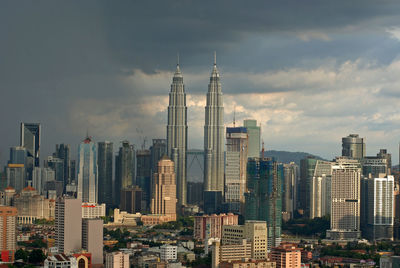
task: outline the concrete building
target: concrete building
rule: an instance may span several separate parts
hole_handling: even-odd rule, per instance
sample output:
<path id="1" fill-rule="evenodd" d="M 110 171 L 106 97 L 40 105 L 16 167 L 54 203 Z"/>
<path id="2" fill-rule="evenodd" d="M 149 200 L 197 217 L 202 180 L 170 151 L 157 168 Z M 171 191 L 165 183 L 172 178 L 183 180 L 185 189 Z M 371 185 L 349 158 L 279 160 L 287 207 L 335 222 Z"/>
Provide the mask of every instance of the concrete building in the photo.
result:
<path id="1" fill-rule="evenodd" d="M 27 172 L 25 168 L 24 164 L 8 164 L 6 168 L 7 184 L 7 186 L 10 186 L 14 188 L 16 192 L 20 192 L 27 184 L 26 179 Z"/>
<path id="2" fill-rule="evenodd" d="M 241 244 L 244 239 L 251 243 L 251 258 L 258 260 L 264 260 L 268 259 L 268 236 L 267 223 L 264 221 L 246 221 L 244 225 L 227 225 L 223 226 L 222 233 L 222 239 L 221 241 L 222 245 L 228 245 Z"/>
<path id="3" fill-rule="evenodd" d="M 167 245 L 160 246 L 160 259 L 163 261 L 176 261 L 177 259 L 177 249 L 178 247 L 173 245 L 169 245 L 165 244 Z"/>
<path id="4" fill-rule="evenodd" d="M 105 268 L 130 268 L 129 255 L 128 253 L 118 252 L 114 252 L 110 253 L 107 253 L 106 256 Z"/>
<path id="5" fill-rule="evenodd" d="M 1 205 L 8 206 L 14 206 L 14 197 L 16 193 L 15 189 L 13 187 L 9 186 L 8 187 L 4 189 L 4 194 L 2 194 L 2 196 Z"/>
<path id="6" fill-rule="evenodd" d="M 169 94 L 168 119 L 167 130 L 167 153 L 171 160 L 175 163 L 175 167 L 177 190 L 178 207 L 186 205 L 187 199 L 186 181 L 187 169 L 186 171 L 187 149 L 188 133 L 187 118 L 186 95 L 183 81 L 183 77 L 179 67 L 179 63 L 178 62 L 171 86 L 171 90 Z"/>
<path id="7" fill-rule="evenodd" d="M 0 206 L 0 250 L 2 261 L 9 261 L 11 262 L 15 259 L 13 258 L 16 248 L 16 228 L 17 224 L 16 220 L 17 214 L 17 209 L 14 207 L 4 206 Z"/>
<path id="8" fill-rule="evenodd" d="M 342 138 L 342 156 L 357 159 L 361 159 L 365 157 L 366 155 L 366 146 L 364 138 L 360 138 L 358 134 L 349 134 L 349 136 L 345 137 Z"/>
<path id="9" fill-rule="evenodd" d="M 215 191 L 220 192 L 222 196 L 224 192 L 224 114 L 223 99 L 219 73 L 217 69 L 216 60 L 215 56 L 214 64 L 209 83 L 206 102 L 205 113 L 204 140 L 204 188 L 205 192 L 210 191 Z M 206 213 L 214 213 L 217 211 L 209 211 L 209 209 L 205 207 L 204 209 Z"/>
<path id="10" fill-rule="evenodd" d="M 27 151 L 25 147 L 19 146 L 15 146 L 10 148 L 10 158 L 8 163 L 11 164 L 22 164 L 26 165 L 27 163 Z"/>
<path id="11" fill-rule="evenodd" d="M 97 203 L 98 195 L 98 179 L 97 174 L 98 170 L 97 163 L 97 153 L 96 146 L 91 137 L 86 137 L 83 142 L 79 145 L 78 152 L 78 187 L 77 198 L 82 200 L 82 202 Z"/>
<path id="12" fill-rule="evenodd" d="M 68 197 L 60 197 L 56 199 L 55 214 L 55 244 L 58 249 L 58 252 L 67 254 L 75 252 L 81 250 L 82 246 L 82 208 L 81 210 L 82 202 L 80 199 L 76 199 Z"/>
<path id="13" fill-rule="evenodd" d="M 293 214 L 297 207 L 296 203 L 297 201 L 297 183 L 298 179 L 299 171 L 298 165 L 293 162 L 283 165 L 284 177 L 283 189 L 282 198 L 282 214 L 283 220 L 288 220 L 293 218 Z"/>
<path id="14" fill-rule="evenodd" d="M 176 219 L 176 184 L 174 167 L 174 163 L 166 155 L 158 162 L 158 172 L 154 173 L 152 185 L 152 193 L 151 210 L 152 214 L 161 215 L 168 215 Z"/>
<path id="15" fill-rule="evenodd" d="M 53 156 L 48 156 L 47 160 L 45 162 L 45 167 L 52 169 L 55 173 L 55 180 L 59 182 L 63 185 L 63 192 L 64 190 L 65 184 L 64 173 L 65 169 L 64 168 L 64 160 Z"/>
<path id="16" fill-rule="evenodd" d="M 314 172 L 311 182 L 310 199 L 310 218 L 321 217 L 328 215 L 331 211 L 331 186 L 332 168 L 333 162 L 330 162 L 321 160 L 317 160 L 315 165 Z"/>
<path id="17" fill-rule="evenodd" d="M 271 252 L 271 261 L 276 263 L 276 268 L 300 268 L 301 266 L 301 250 L 294 245 L 294 244 L 287 243 L 283 244 L 282 244 L 278 247 L 273 248 Z"/>
<path id="18" fill-rule="evenodd" d="M 142 206 L 145 207 L 145 204 L 142 204 L 143 200 L 143 191 L 137 186 L 130 186 L 132 187 L 125 188 L 121 190 L 120 209 L 129 213 L 143 212 L 142 211 Z"/>
<path id="19" fill-rule="evenodd" d="M 32 187 L 36 189 L 40 195 L 45 195 L 45 186 L 48 181 L 54 181 L 55 179 L 55 171 L 50 168 L 46 168 L 36 167 L 33 169 L 32 180 Z"/>
<path id="20" fill-rule="evenodd" d="M 335 163 L 332 167 L 331 198 L 332 201 L 331 206 L 331 229 L 327 231 L 327 237 L 336 240 L 356 239 L 360 237 L 361 234 L 360 229 L 360 201 L 361 197 L 360 193 L 361 173 L 361 167 L 358 160 L 346 158 L 337 158 Z"/>
<path id="21" fill-rule="evenodd" d="M 142 216 L 140 213 L 132 214 L 129 213 L 125 211 L 120 211 L 120 209 L 116 209 L 118 208 L 114 209 L 114 225 L 119 225 L 136 226 L 138 221 L 140 221 Z"/>
<path id="22" fill-rule="evenodd" d="M 136 174 L 135 169 L 136 171 L 136 155 L 135 151 L 134 146 L 129 143 L 129 141 L 123 141 L 118 153 L 115 159 L 115 183 L 114 192 L 115 204 L 118 205 L 120 204 L 120 198 L 121 190 L 125 188 L 130 187 L 135 183 Z"/>
<path id="23" fill-rule="evenodd" d="M 106 215 L 106 204 L 87 203 L 82 203 L 82 218 L 96 218 L 105 217 Z"/>
<path id="24" fill-rule="evenodd" d="M 304 213 L 302 214 L 309 218 L 311 213 L 310 211 L 311 207 L 312 187 L 312 181 L 314 176 L 316 163 L 317 163 L 317 159 L 313 156 L 308 156 L 305 158 L 300 160 L 300 178 L 298 190 L 299 190 L 298 199 L 298 207 L 299 211 Z"/>
<path id="25" fill-rule="evenodd" d="M 92 258 L 91 259 L 91 263 L 95 265 L 104 263 L 103 256 L 103 219 L 82 219 L 82 248 L 86 250 L 87 252 L 91 253 Z"/>
<path id="26" fill-rule="evenodd" d="M 112 207 L 113 203 L 113 147 L 113 143 L 108 141 L 98 142 L 98 155 L 97 159 L 98 173 L 98 203 L 104 203 L 108 207 Z"/>
<path id="27" fill-rule="evenodd" d="M 221 268 L 245 268 L 243 267 L 250 268 L 275 268 L 276 266 L 275 262 L 273 262 L 266 260 L 259 260 L 247 259 L 243 259 L 245 260 L 225 261 L 220 263 L 219 266 Z"/>
<path id="28" fill-rule="evenodd" d="M 257 125 L 257 120 L 251 119 L 248 119 L 244 120 L 244 126 L 247 130 L 248 136 L 248 156 L 249 158 L 260 157 L 260 143 L 261 131 L 261 127 Z"/>
<path id="29" fill-rule="evenodd" d="M 212 248 L 212 268 L 216 268 L 220 267 L 220 262 L 226 262 L 240 260 L 247 259 L 251 258 L 252 247 L 251 242 L 247 241 L 244 239 L 241 244 L 223 245 L 219 242 L 214 242 Z"/>
<path id="30" fill-rule="evenodd" d="M 217 238 L 222 239 L 222 227 L 225 225 L 238 225 L 238 216 L 231 213 L 226 214 L 222 214 L 216 215 L 217 214 L 208 215 L 194 216 L 194 238 L 204 240 L 207 238 Z"/>
<path id="31" fill-rule="evenodd" d="M 248 153 L 248 138 L 247 129 L 243 127 L 228 127 L 226 130 L 226 150 L 225 173 L 225 202 L 227 206 L 227 211 L 242 214 L 244 214 L 244 205 L 245 201 L 244 194 L 247 189 L 247 173 L 246 173 Z"/>
<path id="32" fill-rule="evenodd" d="M 64 254 L 57 254 L 55 255 L 51 255 L 46 258 L 44 262 L 44 268 L 78 268 L 78 264 L 77 259 L 73 256 L 68 256 Z"/>

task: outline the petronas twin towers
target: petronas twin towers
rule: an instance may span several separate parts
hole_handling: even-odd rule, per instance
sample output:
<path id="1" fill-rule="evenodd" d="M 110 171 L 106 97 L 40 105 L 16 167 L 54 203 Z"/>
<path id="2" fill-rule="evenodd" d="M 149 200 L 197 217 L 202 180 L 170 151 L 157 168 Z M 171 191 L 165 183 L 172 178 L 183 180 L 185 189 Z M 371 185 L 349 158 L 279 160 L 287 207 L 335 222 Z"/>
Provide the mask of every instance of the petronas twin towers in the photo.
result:
<path id="1" fill-rule="evenodd" d="M 224 122 L 223 113 L 224 113 L 222 92 L 219 74 L 216 64 L 216 59 L 214 59 L 214 64 L 209 83 L 208 88 L 205 112 L 204 141 L 204 191 L 219 191 L 222 193 L 224 189 Z M 186 181 L 187 140 L 188 134 L 186 96 L 182 74 L 178 63 L 173 79 L 169 96 L 167 136 L 167 152 L 169 157 L 174 161 L 177 185 L 177 198 L 179 207 L 186 205 L 187 196 Z"/>

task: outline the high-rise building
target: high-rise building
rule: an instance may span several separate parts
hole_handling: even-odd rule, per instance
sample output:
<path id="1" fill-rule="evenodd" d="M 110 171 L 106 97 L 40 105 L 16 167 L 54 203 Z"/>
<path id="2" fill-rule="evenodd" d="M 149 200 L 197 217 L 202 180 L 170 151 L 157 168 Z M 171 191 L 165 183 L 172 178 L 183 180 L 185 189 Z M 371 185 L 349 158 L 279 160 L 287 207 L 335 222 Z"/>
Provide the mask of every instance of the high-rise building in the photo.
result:
<path id="1" fill-rule="evenodd" d="M 153 139 L 152 142 L 152 146 L 150 147 L 151 157 L 150 162 L 151 160 L 151 169 L 152 173 L 156 172 L 157 170 L 158 161 L 160 160 L 163 155 L 167 154 L 167 148 L 166 139 Z"/>
<path id="2" fill-rule="evenodd" d="M 366 153 L 366 146 L 364 138 L 360 138 L 358 134 L 349 134 L 349 136 L 345 137 L 342 138 L 342 156 L 343 156 L 356 159 L 361 159 L 365 157 Z"/>
<path id="3" fill-rule="evenodd" d="M 7 184 L 7 186 L 10 186 L 14 188 L 17 193 L 18 191 L 18 193 L 27 185 L 26 180 L 26 172 L 25 165 L 23 164 L 8 164 L 6 168 Z"/>
<path id="4" fill-rule="evenodd" d="M 142 212 L 142 202 L 143 200 L 142 195 L 143 191 L 137 186 L 130 186 L 132 187 L 125 188 L 121 190 L 121 200 L 120 209 L 129 213 L 133 214 L 138 212 Z"/>
<path id="5" fill-rule="evenodd" d="M 55 173 L 55 180 L 61 182 L 62 182 L 64 189 L 66 185 L 65 183 L 66 181 L 64 178 L 64 160 L 53 156 L 48 156 L 48 158 L 45 162 L 45 166 L 51 168 Z"/>
<path id="6" fill-rule="evenodd" d="M 360 229 L 360 201 L 361 197 L 360 193 L 361 173 L 361 165 L 357 159 L 343 158 L 336 158 L 336 162 L 332 167 L 331 192 L 331 205 L 330 230 L 327 231 L 327 237 L 336 240 L 356 239 L 360 237 L 361 234 Z"/>
<path id="7" fill-rule="evenodd" d="M 245 195 L 246 204 L 245 207 L 245 220 L 257 220 L 266 221 L 268 224 L 268 244 L 269 248 L 279 246 L 281 239 L 282 209 L 282 192 L 283 170 L 283 165 L 278 163 L 274 160 L 269 158 L 251 158 L 248 160 L 247 173 L 247 187 L 248 191 Z"/>
<path id="8" fill-rule="evenodd" d="M 38 123 L 21 123 L 20 132 L 20 146 L 25 147 L 27 151 L 27 170 L 30 174 L 34 166 L 40 166 L 40 146 L 41 142 L 40 138 L 41 134 L 41 125 Z"/>
<path id="9" fill-rule="evenodd" d="M 226 130 L 226 150 L 225 173 L 225 202 L 226 202 L 228 211 L 237 213 L 244 214 L 244 202 L 245 204 L 244 194 L 246 191 L 246 180 L 247 176 L 246 171 L 247 166 L 248 138 L 247 129 L 243 127 L 228 127 Z"/>
<path id="10" fill-rule="evenodd" d="M 58 159 L 62 159 L 63 163 L 64 170 L 63 174 L 64 180 L 64 185 L 70 184 L 72 179 L 71 172 L 71 168 L 70 149 L 70 145 L 66 144 L 57 144 L 56 146 L 56 150 L 54 154 L 54 156 L 58 158 Z"/>
<path id="11" fill-rule="evenodd" d="M 140 150 L 137 150 L 136 153 L 136 185 L 140 187 L 142 189 L 143 193 L 143 198 L 145 202 L 146 206 L 146 208 L 150 207 L 151 197 L 152 199 L 151 190 L 152 192 L 151 180 L 152 176 L 151 171 L 151 154 L 150 150 L 144 149 Z M 158 166 L 157 169 L 158 171 Z"/>
<path id="12" fill-rule="evenodd" d="M 163 215 L 168 215 L 176 219 L 176 183 L 174 167 L 174 162 L 170 160 L 167 156 L 163 156 L 158 164 L 158 168 L 157 172 L 153 176 L 152 189 L 152 193 L 151 210 L 152 214 Z"/>
<path id="13" fill-rule="evenodd" d="M 194 238 L 203 240 L 207 239 L 216 238 L 221 239 L 222 235 L 222 230 L 223 226 L 228 225 L 238 225 L 238 215 L 231 213 L 227 214 L 223 213 L 218 215 L 215 214 L 209 215 L 194 216 Z"/>
<path id="14" fill-rule="evenodd" d="M 22 164 L 26 165 L 27 163 L 27 150 L 23 147 L 19 146 L 15 146 L 10 148 L 10 158 L 8 163 L 11 164 Z"/>
<path id="15" fill-rule="evenodd" d="M 74 182 L 76 183 L 76 160 L 71 160 L 70 163 L 70 169 L 71 183 Z"/>
<path id="16" fill-rule="evenodd" d="M 387 149 L 380 149 L 379 153 L 377 155 L 378 158 L 384 159 L 388 160 L 386 161 L 387 165 L 387 175 L 391 175 L 392 165 L 392 161 L 391 154 L 389 153 L 387 153 Z"/>
<path id="17" fill-rule="evenodd" d="M 187 194 L 188 200 L 187 198 L 187 203 L 191 205 L 195 205 L 199 206 L 203 201 L 203 194 L 204 184 L 201 182 L 188 182 L 187 185 Z"/>
<path id="18" fill-rule="evenodd" d="M 331 210 L 331 187 L 332 165 L 335 163 L 321 160 L 317 160 L 315 167 L 313 176 L 311 181 L 310 198 L 310 205 L 309 216 L 311 219 L 317 217 L 322 217 L 330 214 Z"/>
<path id="19" fill-rule="evenodd" d="M 308 156 L 300 161 L 300 174 L 299 197 L 299 209 L 303 211 L 303 214 L 308 218 L 310 214 L 311 200 L 310 199 L 312 195 L 311 191 L 312 189 L 312 179 L 314 175 L 315 167 L 317 162 L 316 158 L 312 156 Z"/>
<path id="20" fill-rule="evenodd" d="M 168 119 L 167 130 L 167 152 L 169 157 L 171 158 L 175 165 L 178 207 L 186 205 L 187 200 L 186 193 L 187 195 L 186 186 L 186 162 L 187 158 L 186 154 L 187 150 L 187 133 L 188 135 L 187 117 L 186 96 L 182 73 L 181 73 L 178 62 L 171 86 L 171 90 L 169 94 Z"/>
<path id="21" fill-rule="evenodd" d="M 58 249 L 58 253 L 64 253 L 69 254 L 81 250 L 82 246 L 82 203 L 80 199 L 76 199 L 69 197 L 60 197 L 56 199 L 55 212 L 55 244 Z"/>
<path id="22" fill-rule="evenodd" d="M 286 243 L 282 244 L 278 247 L 273 248 L 271 252 L 271 261 L 276 263 L 276 268 L 298 268 L 302 267 L 301 264 L 301 250 L 294 244 L 289 243 Z"/>
<path id="23" fill-rule="evenodd" d="M 113 203 L 113 183 L 112 179 L 113 175 L 113 143 L 108 141 L 98 142 L 98 156 L 97 160 L 98 160 L 97 164 L 98 168 L 98 203 L 105 203 L 107 207 L 112 207 Z"/>
<path id="24" fill-rule="evenodd" d="M 365 178 L 366 177 L 371 177 L 369 178 L 377 177 L 386 176 L 391 174 L 391 167 L 392 163 L 391 158 L 391 154 L 388 154 L 386 149 L 380 149 L 379 154 L 378 152 L 376 156 L 368 156 L 361 159 L 362 168 L 362 172 Z"/>
<path id="25" fill-rule="evenodd" d="M 115 204 L 118 205 L 120 204 L 120 198 L 121 190 L 125 188 L 130 187 L 135 183 L 136 173 L 135 175 L 136 161 L 136 155 L 134 145 L 132 145 L 127 141 L 122 141 L 122 145 L 119 149 L 119 152 L 115 158 L 115 186 L 114 190 L 115 200 Z"/>
<path id="26" fill-rule="evenodd" d="M 83 142 L 79 145 L 78 152 L 78 188 L 77 197 L 83 201 L 81 202 L 97 203 L 98 195 L 98 179 L 97 174 L 98 170 L 97 163 L 97 155 L 96 146 L 91 137 L 86 137 Z"/>
<path id="27" fill-rule="evenodd" d="M 32 181 L 32 185 L 38 192 L 38 194 L 43 195 L 45 194 L 45 186 L 48 181 L 54 181 L 55 179 L 55 171 L 50 168 L 47 168 L 35 167 L 33 171 Z"/>
<path id="28" fill-rule="evenodd" d="M 294 212 L 296 208 L 297 194 L 298 166 L 293 162 L 283 165 L 284 173 L 284 179 L 282 197 L 282 215 L 285 221 L 293 218 Z"/>
<path id="29" fill-rule="evenodd" d="M 205 112 L 204 141 L 204 188 L 205 192 L 217 192 L 224 193 L 224 112 L 222 91 L 219 74 L 216 63 L 216 59 L 214 59 L 214 64 L 209 83 L 208 88 Z"/>
<path id="30" fill-rule="evenodd" d="M 16 219 L 17 215 L 17 209 L 14 207 L 4 206 L 0 206 L 0 246 L 1 260 L 5 262 L 11 262 L 15 259 L 13 257 L 15 252 L 17 243 L 16 238 L 16 229 L 17 223 Z"/>
<path id="31" fill-rule="evenodd" d="M 98 218 L 96 219 L 82 219 L 82 248 L 86 250 L 87 252 L 91 253 L 92 258 L 91 259 L 92 264 L 96 265 L 97 264 L 103 264 L 103 220 Z"/>
<path id="32" fill-rule="evenodd" d="M 260 142 L 261 130 L 260 126 L 257 126 L 257 120 L 250 119 L 246 119 L 245 121 L 244 119 L 244 126 L 247 130 L 248 136 L 248 157 L 260 157 Z"/>
<path id="33" fill-rule="evenodd" d="M 117 252 L 107 253 L 106 256 L 105 268 L 130 268 L 129 258 L 129 254 L 128 253 L 124 253 L 119 251 L 120 252 Z"/>

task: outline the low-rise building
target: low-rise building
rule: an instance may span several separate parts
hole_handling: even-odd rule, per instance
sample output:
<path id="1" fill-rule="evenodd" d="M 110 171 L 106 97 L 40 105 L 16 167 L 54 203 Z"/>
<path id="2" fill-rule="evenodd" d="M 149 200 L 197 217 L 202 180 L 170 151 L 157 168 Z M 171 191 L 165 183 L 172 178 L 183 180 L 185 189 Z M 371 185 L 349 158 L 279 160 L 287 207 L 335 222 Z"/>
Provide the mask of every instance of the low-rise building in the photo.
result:
<path id="1" fill-rule="evenodd" d="M 218 268 L 221 262 L 226 262 L 252 258 L 251 257 L 252 253 L 252 243 L 244 239 L 241 244 L 223 245 L 219 242 L 214 242 L 212 249 L 212 268 Z"/>
<path id="2" fill-rule="evenodd" d="M 266 260 L 257 260 L 249 259 L 245 259 L 243 260 L 234 261 L 226 262 L 221 262 L 219 267 L 222 268 L 275 268 L 277 263 Z"/>
<path id="3" fill-rule="evenodd" d="M 197 216 L 194 217 L 194 238 L 202 240 L 206 240 L 206 236 L 209 238 L 217 238 L 221 239 L 222 235 L 222 226 L 227 225 L 238 225 L 238 216 L 231 213 L 225 214 L 223 213 L 218 215 L 217 214 Z"/>
<path id="4" fill-rule="evenodd" d="M 105 217 L 106 213 L 106 204 L 87 203 L 82 203 L 82 218 L 96 218 Z"/>
<path id="5" fill-rule="evenodd" d="M 48 256 L 44 262 L 44 268 L 78 268 L 78 263 L 76 258 L 72 256 L 68 256 L 64 254 L 57 254 L 59 255 L 54 255 Z"/>
<path id="6" fill-rule="evenodd" d="M 106 255 L 106 259 L 105 268 L 128 268 L 130 267 L 129 258 L 129 254 L 121 252 L 114 252 L 110 253 L 107 253 Z"/>
<path id="7" fill-rule="evenodd" d="M 140 213 L 132 214 L 129 213 L 125 211 L 119 211 L 121 210 L 117 208 L 115 209 L 114 210 L 114 220 L 113 224 L 116 225 L 127 225 L 136 226 L 139 221 L 140 221 L 142 216 Z"/>
<path id="8" fill-rule="evenodd" d="M 271 254 L 271 261 L 275 262 L 276 264 L 276 268 L 300 268 L 301 266 L 301 250 L 295 244 L 287 243 L 283 243 L 278 247 L 276 247 L 272 249 Z"/>
<path id="9" fill-rule="evenodd" d="M 175 261 L 177 258 L 177 246 L 169 245 L 164 245 L 160 247 L 160 256 L 161 260 L 166 261 Z"/>

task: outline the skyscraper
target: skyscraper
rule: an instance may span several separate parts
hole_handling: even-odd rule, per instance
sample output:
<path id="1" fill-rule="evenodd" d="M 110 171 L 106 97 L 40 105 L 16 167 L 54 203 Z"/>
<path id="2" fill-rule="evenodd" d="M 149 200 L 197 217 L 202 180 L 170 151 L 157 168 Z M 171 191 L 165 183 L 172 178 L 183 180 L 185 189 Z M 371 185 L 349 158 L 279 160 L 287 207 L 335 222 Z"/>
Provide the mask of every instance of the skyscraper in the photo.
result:
<path id="1" fill-rule="evenodd" d="M 21 123 L 20 132 L 20 146 L 25 147 L 27 151 L 27 161 L 26 168 L 30 179 L 32 174 L 33 168 L 35 166 L 40 166 L 40 143 L 41 127 L 39 123 Z"/>
<path id="2" fill-rule="evenodd" d="M 247 130 L 248 136 L 249 136 L 248 140 L 249 146 L 248 153 L 248 157 L 260 157 L 260 142 L 261 130 L 260 126 L 257 126 L 257 121 L 252 119 L 247 119 L 245 120 L 244 121 L 244 126 Z"/>
<path id="3" fill-rule="evenodd" d="M 178 206 L 186 205 L 187 200 L 186 193 L 186 162 L 187 158 L 186 154 L 187 148 L 187 135 L 188 131 L 187 120 L 186 94 L 183 82 L 183 77 L 179 67 L 179 63 L 178 62 L 171 86 L 171 90 L 169 94 L 168 119 L 167 132 L 167 152 L 169 157 L 175 162 L 175 166 Z"/>
<path id="4" fill-rule="evenodd" d="M 62 182 L 64 190 L 66 186 L 65 182 L 67 181 L 64 178 L 64 160 L 53 156 L 48 156 L 48 158 L 45 162 L 45 167 L 51 168 L 55 173 L 55 180 Z"/>
<path id="5" fill-rule="evenodd" d="M 248 160 L 247 171 L 247 187 L 248 191 L 245 195 L 246 204 L 245 205 L 245 220 L 257 220 L 266 221 L 268 224 L 268 248 L 279 246 L 281 241 L 282 207 L 282 192 L 283 170 L 283 165 L 278 163 L 274 160 L 269 158 L 251 158 Z"/>
<path id="6" fill-rule="evenodd" d="M 70 149 L 70 145 L 68 144 L 62 144 L 58 145 L 57 143 L 56 148 L 56 150 L 54 156 L 58 158 L 63 160 L 64 164 L 64 170 L 63 174 L 64 180 L 64 184 L 65 186 L 70 183 L 71 183 L 71 168 Z"/>
<path id="7" fill-rule="evenodd" d="M 138 185 L 143 191 L 143 198 L 145 201 L 146 207 L 150 207 L 151 197 L 151 180 L 152 176 L 151 171 L 151 154 L 150 150 L 144 149 L 140 150 L 136 150 L 136 169 L 137 170 L 136 177 L 136 185 Z"/>
<path id="8" fill-rule="evenodd" d="M 284 181 L 283 185 L 282 204 L 282 209 L 284 220 L 288 220 L 292 218 L 295 210 L 296 209 L 297 191 L 296 192 L 298 177 L 298 166 L 293 162 L 283 165 L 284 171 Z"/>
<path id="9" fill-rule="evenodd" d="M 26 165 L 27 159 L 27 152 L 25 148 L 20 146 L 15 146 L 10 148 L 10 155 L 9 164 L 22 164 Z"/>
<path id="10" fill-rule="evenodd" d="M 358 134 L 349 134 L 349 136 L 345 137 L 342 138 L 342 156 L 344 156 L 356 159 L 361 159 L 365 157 L 366 153 L 366 145 L 364 139 L 365 138 L 360 138 Z"/>
<path id="11" fill-rule="evenodd" d="M 17 209 L 14 207 L 0 206 L 0 244 L 1 260 L 4 261 L 12 262 L 16 247 L 17 243 L 16 238 L 17 214 Z"/>
<path id="12" fill-rule="evenodd" d="M 174 162 L 170 160 L 166 155 L 158 162 L 158 168 L 157 172 L 153 176 L 152 189 L 152 193 L 151 210 L 152 214 L 163 215 L 168 215 L 176 219 L 176 205 L 177 201 L 176 194 L 176 182 L 175 173 Z"/>
<path id="13" fill-rule="evenodd" d="M 118 154 L 115 158 L 115 186 L 114 190 L 115 200 L 115 204 L 118 205 L 120 204 L 120 198 L 121 190 L 125 188 L 129 187 L 133 185 L 135 180 L 136 156 L 134 145 L 132 145 L 127 141 L 123 141 Z"/>
<path id="14" fill-rule="evenodd" d="M 311 181 L 310 192 L 310 215 L 309 215 L 311 219 L 317 217 L 322 217 L 330 213 L 331 209 L 331 187 L 332 165 L 335 163 L 321 160 L 317 160 Z"/>
<path id="15" fill-rule="evenodd" d="M 7 186 L 10 186 L 14 188 L 17 193 L 18 193 L 27 185 L 26 180 L 26 170 L 24 164 L 8 164 L 6 168 L 7 184 Z"/>
<path id="16" fill-rule="evenodd" d="M 327 231 L 327 237 L 336 240 L 356 239 L 360 237 L 361 234 L 360 229 L 360 201 L 361 197 L 360 193 L 361 173 L 361 167 L 358 160 L 345 158 L 337 158 L 335 163 L 332 167 L 331 194 L 331 217 L 330 230 Z"/>
<path id="17" fill-rule="evenodd" d="M 243 127 L 228 127 L 226 130 L 226 139 L 227 145 L 226 149 L 225 176 L 225 201 L 227 204 L 229 212 L 234 212 L 243 214 L 244 210 L 244 194 L 247 188 L 246 181 L 247 176 L 246 171 L 247 166 L 248 138 L 247 129 Z"/>
<path id="18" fill-rule="evenodd" d="M 166 139 L 153 139 L 152 142 L 152 146 L 150 147 L 151 157 L 150 162 L 151 160 L 151 167 L 152 173 L 157 172 L 158 161 L 160 160 L 163 155 L 167 154 L 167 150 Z"/>
<path id="19" fill-rule="evenodd" d="M 113 184 L 112 180 L 113 168 L 113 143 L 108 141 L 98 142 L 98 163 L 97 161 L 98 169 L 98 203 L 105 203 L 107 207 L 111 207 L 113 203 L 113 188 L 112 190 Z"/>
<path id="20" fill-rule="evenodd" d="M 98 170 L 97 163 L 97 152 L 95 143 L 92 141 L 91 137 L 86 137 L 83 142 L 79 145 L 78 150 L 78 183 L 77 198 L 82 200 L 82 202 L 97 203 L 98 193 L 98 181 L 97 174 Z"/>
<path id="21" fill-rule="evenodd" d="M 204 185 L 205 195 L 209 192 L 220 192 L 222 195 L 224 191 L 224 112 L 222 91 L 219 74 L 216 63 L 216 57 L 214 57 L 214 64 L 209 83 L 208 88 L 205 111 L 204 142 Z"/>
<path id="22" fill-rule="evenodd" d="M 317 161 L 316 157 L 310 156 L 305 157 L 307 158 L 301 159 L 300 164 L 300 176 L 299 195 L 298 200 L 299 198 L 299 209 L 303 211 L 303 213 L 306 217 L 310 217 L 311 202 L 312 190 L 312 182 Z"/>

